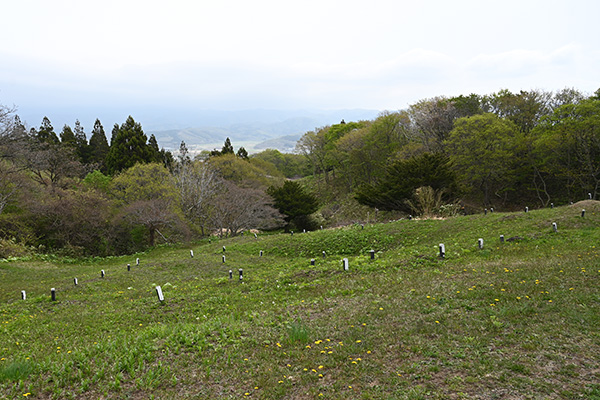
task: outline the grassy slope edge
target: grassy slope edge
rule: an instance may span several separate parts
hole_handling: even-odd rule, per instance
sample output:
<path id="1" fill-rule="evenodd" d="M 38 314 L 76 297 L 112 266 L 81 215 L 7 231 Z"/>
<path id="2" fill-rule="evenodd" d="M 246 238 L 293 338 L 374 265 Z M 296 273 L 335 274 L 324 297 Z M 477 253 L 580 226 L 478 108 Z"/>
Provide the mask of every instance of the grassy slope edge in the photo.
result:
<path id="1" fill-rule="evenodd" d="M 162 247 L 141 255 L 71 263 L 37 260 L 0 262 L 0 398 L 75 398 L 80 399 L 159 398 L 404 399 L 517 399 L 600 398 L 599 290 L 600 272 L 600 202 L 586 201 L 573 206 L 519 213 L 494 213 L 439 220 L 410 220 L 289 235 L 250 236 L 196 244 L 192 259 L 188 247 Z M 158 303 L 154 286 L 162 286 L 166 302 Z M 445 243 L 446 259 L 438 258 L 438 243 Z M 50 287 L 57 288 L 57 302 L 50 302 Z M 349 258 L 350 271 L 342 271 L 342 257 Z M 27 301 L 20 300 L 20 290 L 26 290 Z M 478 249 L 478 238 L 484 239 L 484 249 Z M 370 249 L 376 250 L 375 260 L 370 260 Z M 243 284 L 238 281 L 240 267 L 243 271 Z M 554 233 L 551 223 L 556 221 L 559 231 Z M 500 243 L 500 235 L 512 240 Z"/>

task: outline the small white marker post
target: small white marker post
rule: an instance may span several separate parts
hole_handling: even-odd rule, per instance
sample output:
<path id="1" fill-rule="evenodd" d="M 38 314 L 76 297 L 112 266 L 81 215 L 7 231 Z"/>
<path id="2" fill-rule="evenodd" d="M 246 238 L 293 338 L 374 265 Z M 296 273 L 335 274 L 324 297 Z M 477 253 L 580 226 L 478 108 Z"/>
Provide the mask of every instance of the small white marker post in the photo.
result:
<path id="1" fill-rule="evenodd" d="M 26 300 L 26 291 L 24 290 L 21 291 L 21 296 L 22 300 Z"/>
<path id="2" fill-rule="evenodd" d="M 222 263 L 225 263 L 226 261 L 226 257 L 224 254 L 222 257 Z"/>
<path id="3" fill-rule="evenodd" d="M 371 250 L 369 251 L 370 255 L 370 259 L 373 260 L 375 259 L 375 250 Z"/>
<path id="4" fill-rule="evenodd" d="M 190 250 L 190 254 L 191 258 L 194 258 L 194 254 L 193 250 Z"/>
<path id="5" fill-rule="evenodd" d="M 551 203 L 551 209 L 555 208 L 554 207 L 554 203 Z"/>
<path id="6" fill-rule="evenodd" d="M 127 271 L 130 271 L 131 269 L 131 268 L 130 264 L 127 264 Z"/>
<path id="7" fill-rule="evenodd" d="M 239 272 L 239 282 L 242 283 L 243 281 L 243 271 L 240 267 Z"/>
<path id="8" fill-rule="evenodd" d="M 105 271 L 103 270 L 101 270 L 101 278 L 104 278 L 105 276 Z"/>
<path id="9" fill-rule="evenodd" d="M 255 239 L 257 239 L 257 235 L 255 232 L 254 235 Z"/>
<path id="10" fill-rule="evenodd" d="M 233 273 L 232 270 L 229 270 L 229 278 L 231 281 L 233 277 Z"/>
<path id="11" fill-rule="evenodd" d="M 160 286 L 156 286 L 156 290 L 158 298 L 159 301 L 162 302 L 164 301 L 164 298 L 162 290 Z"/>
<path id="12" fill-rule="evenodd" d="M 478 245 L 479 249 L 483 249 L 483 240 L 484 239 L 480 238 L 478 240 Z"/>
<path id="13" fill-rule="evenodd" d="M 78 283 L 78 279 L 76 278 L 74 278 L 74 285 L 76 285 L 77 287 Z"/>
<path id="14" fill-rule="evenodd" d="M 526 213 L 529 212 L 529 207 L 527 206 L 526 205 L 525 210 Z"/>
<path id="15" fill-rule="evenodd" d="M 590 193 L 588 193 L 589 199 L 592 200 L 592 194 Z"/>
<path id="16" fill-rule="evenodd" d="M 488 210 L 486 207 L 484 210 L 484 215 L 487 215 L 488 211 Z"/>
<path id="17" fill-rule="evenodd" d="M 349 269 L 349 265 L 348 258 L 345 258 L 341 261 L 343 261 L 343 267 L 344 271 L 348 271 Z"/>
<path id="18" fill-rule="evenodd" d="M 226 247 L 224 245 L 223 247 L 223 253 L 227 252 L 226 251 Z"/>
<path id="19" fill-rule="evenodd" d="M 443 259 L 444 257 L 445 259 L 445 247 L 443 243 L 440 243 L 439 246 L 439 257 Z"/>
<path id="20" fill-rule="evenodd" d="M 500 235 L 500 242 L 503 243 L 504 243 L 505 240 L 504 235 Z"/>
<path id="21" fill-rule="evenodd" d="M 322 257 L 325 258 L 326 258 L 326 252 L 324 251 L 322 251 Z"/>
<path id="22" fill-rule="evenodd" d="M 492 208 L 494 207 L 490 208 L 490 212 L 493 213 L 494 212 L 494 208 Z"/>
<path id="23" fill-rule="evenodd" d="M 136 264 L 138 267 L 140 263 L 140 259 L 138 258 L 136 258 Z"/>
<path id="24" fill-rule="evenodd" d="M 581 217 L 584 218 L 585 216 L 585 209 L 583 209 L 581 213 Z"/>
<path id="25" fill-rule="evenodd" d="M 263 250 L 260 250 L 259 255 L 261 258 L 263 255 Z"/>
<path id="26" fill-rule="evenodd" d="M 52 301 L 56 301 L 56 290 L 55 288 L 51 288 L 51 299 Z"/>
<path id="27" fill-rule="evenodd" d="M 554 222 L 553 221 L 552 225 L 553 230 L 556 234 L 557 230 L 557 224 L 558 223 Z"/>
<path id="28" fill-rule="evenodd" d="M 315 259 L 311 259 L 311 266 L 314 266 L 315 264 Z"/>

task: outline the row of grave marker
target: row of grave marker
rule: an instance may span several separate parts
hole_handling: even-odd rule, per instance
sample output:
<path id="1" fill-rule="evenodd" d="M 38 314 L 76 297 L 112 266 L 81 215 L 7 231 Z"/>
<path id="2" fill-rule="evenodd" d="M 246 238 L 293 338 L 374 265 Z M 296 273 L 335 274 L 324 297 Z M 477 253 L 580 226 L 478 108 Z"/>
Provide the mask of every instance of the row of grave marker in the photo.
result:
<path id="1" fill-rule="evenodd" d="M 439 258 L 445 258 L 445 245 L 441 242 L 438 247 L 439 249 Z M 164 302 L 164 297 L 161 287 L 156 285 L 156 290 L 159 301 Z M 349 271 L 349 262 L 347 258 L 342 259 L 343 271 Z M 56 301 L 56 292 L 55 288 L 51 288 L 51 297 L 52 301 Z M 478 245 L 479 249 L 483 249 L 483 238 L 478 238 Z M 552 221 L 552 226 L 554 233 L 558 232 L 557 223 Z M 239 281 L 243 283 L 243 271 L 240 267 L 239 272 Z M 369 251 L 371 261 L 375 259 L 375 253 L 374 249 Z M 21 291 L 22 300 L 26 300 L 26 290 Z M 500 240 L 502 244 L 505 240 L 504 235 L 500 235 Z M 233 274 L 232 270 L 229 270 L 229 277 L 232 281 Z M 105 278 L 105 271 L 101 269 L 101 277 Z M 585 209 L 582 209 L 581 218 L 585 217 Z M 223 254 L 222 258 L 222 262 L 225 263 L 227 258 Z M 140 266 L 140 259 L 136 258 L 136 265 Z M 311 266 L 315 266 L 315 259 L 311 259 Z M 74 277 L 74 284 L 78 286 L 78 279 Z M 131 265 L 127 263 L 127 270 L 131 271 Z M 259 255 L 261 258 L 263 255 L 263 250 L 260 250 Z M 191 259 L 194 255 L 193 250 L 190 250 Z M 226 253 L 226 247 L 222 246 L 223 253 Z M 323 258 L 327 257 L 324 250 L 322 253 Z M 529 208 L 525 207 L 525 212 L 529 212 Z M 553 208 L 555 204 L 551 203 L 551 208 Z M 487 214 L 487 209 L 485 209 L 485 213 Z M 256 239 L 257 234 L 254 234 Z M 491 212 L 494 211 L 492 207 Z M 591 194 L 589 194 L 591 200 Z M 293 236 L 293 231 L 291 233 Z"/>

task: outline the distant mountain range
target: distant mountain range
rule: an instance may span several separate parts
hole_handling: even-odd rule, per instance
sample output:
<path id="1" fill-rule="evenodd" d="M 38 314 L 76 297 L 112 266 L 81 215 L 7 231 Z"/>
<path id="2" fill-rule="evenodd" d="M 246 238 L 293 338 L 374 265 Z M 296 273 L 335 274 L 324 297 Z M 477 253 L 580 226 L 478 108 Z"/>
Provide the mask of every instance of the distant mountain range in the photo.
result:
<path id="1" fill-rule="evenodd" d="M 114 124 L 123 124 L 129 115 L 141 124 L 144 131 L 148 136 L 154 133 L 160 147 L 176 152 L 183 140 L 193 154 L 205 150 L 220 149 L 228 136 L 236 150 L 243 145 L 248 152 L 252 153 L 271 148 L 286 152 L 292 152 L 298 139 L 307 132 L 329 125 L 336 124 L 343 120 L 348 121 L 371 120 L 376 118 L 380 111 L 361 109 L 320 110 L 295 109 L 291 110 L 256 109 L 242 110 L 219 110 L 199 109 L 177 105 L 165 107 L 139 105 L 98 107 L 66 107 L 58 105 L 54 107 L 24 107 L 18 110 L 21 119 L 31 126 L 37 127 L 45 115 L 50 119 L 57 133 L 67 124 L 73 127 L 76 119 L 81 122 L 89 138 L 95 119 L 100 118 L 109 139 Z"/>
<path id="2" fill-rule="evenodd" d="M 177 151 L 183 140 L 191 153 L 197 153 L 203 150 L 220 149 L 228 136 L 235 150 L 242 146 L 250 153 L 259 152 L 267 148 L 276 149 L 282 152 L 292 152 L 298 140 L 307 132 L 321 127 L 338 123 L 342 120 L 348 121 L 369 120 L 376 118 L 378 111 L 370 110 L 299 111 L 298 111 L 279 111 L 257 110 L 256 112 L 248 111 L 217 112 L 208 119 L 212 125 L 185 128 L 163 129 L 145 129 L 145 133 L 155 135 L 160 146 L 172 151 Z"/>

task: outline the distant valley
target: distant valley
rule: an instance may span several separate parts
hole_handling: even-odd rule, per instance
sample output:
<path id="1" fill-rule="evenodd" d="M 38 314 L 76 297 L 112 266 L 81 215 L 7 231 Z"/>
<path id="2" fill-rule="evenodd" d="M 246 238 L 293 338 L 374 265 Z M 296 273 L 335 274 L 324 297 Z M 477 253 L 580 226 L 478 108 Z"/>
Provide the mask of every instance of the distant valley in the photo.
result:
<path id="1" fill-rule="evenodd" d="M 258 112 L 255 116 L 256 120 L 252 122 L 252 115 L 248 113 L 242 116 L 236 112 L 232 112 L 212 121 L 212 125 L 184 128 L 160 129 L 145 129 L 146 133 L 155 135 L 160 146 L 174 152 L 178 151 L 180 145 L 183 140 L 192 154 L 196 154 L 204 150 L 220 149 L 228 136 L 236 150 L 242 146 L 250 153 L 255 153 L 269 148 L 278 150 L 282 152 L 293 152 L 297 141 L 307 132 L 323 126 L 339 123 L 342 119 L 349 121 L 372 119 L 377 116 L 378 111 L 368 110 L 336 110 L 330 111 L 310 112 L 306 111 L 265 113 L 265 111 Z"/>

